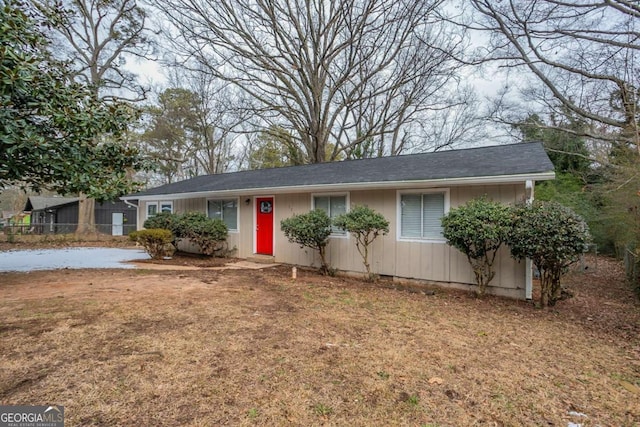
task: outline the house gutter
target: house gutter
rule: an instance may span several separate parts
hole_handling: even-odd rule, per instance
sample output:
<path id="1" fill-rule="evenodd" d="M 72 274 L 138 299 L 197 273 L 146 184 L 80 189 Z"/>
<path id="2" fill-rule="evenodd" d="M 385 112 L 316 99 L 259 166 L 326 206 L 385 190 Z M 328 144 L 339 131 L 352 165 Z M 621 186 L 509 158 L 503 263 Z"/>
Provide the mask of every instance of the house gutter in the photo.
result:
<path id="1" fill-rule="evenodd" d="M 121 197 L 120 199 L 127 205 L 131 207 L 136 209 L 136 211 L 138 207 L 139 206 L 133 203 L 129 202 L 129 199 L 126 199 Z"/>
<path id="2" fill-rule="evenodd" d="M 429 188 L 468 185 L 506 184 L 527 182 L 537 180 L 550 180 L 555 178 L 555 172 L 544 172 L 535 174 L 508 175 L 477 177 L 468 177 L 451 179 L 447 178 L 428 180 L 394 181 L 322 184 L 268 187 L 243 188 L 224 190 L 215 190 L 191 192 L 123 196 L 120 200 L 175 200 L 216 196 L 249 196 L 260 194 L 302 193 L 324 191 L 346 191 L 392 189 Z"/>

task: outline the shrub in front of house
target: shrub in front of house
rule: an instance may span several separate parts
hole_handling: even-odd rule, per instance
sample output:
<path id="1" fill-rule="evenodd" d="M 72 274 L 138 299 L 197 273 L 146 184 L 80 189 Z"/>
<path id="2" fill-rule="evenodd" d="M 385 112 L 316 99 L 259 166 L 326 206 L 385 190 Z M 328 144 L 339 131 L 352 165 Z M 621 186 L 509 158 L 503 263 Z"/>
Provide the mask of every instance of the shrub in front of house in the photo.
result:
<path id="1" fill-rule="evenodd" d="M 174 237 L 170 230 L 157 228 L 158 229 L 146 229 L 132 232 L 128 235 L 130 240 L 138 243 L 143 246 L 146 252 L 154 259 L 161 259 L 164 257 L 172 255 L 175 249 L 172 244 Z"/>
<path id="2" fill-rule="evenodd" d="M 540 273 L 541 292 L 540 299 L 540 305 L 544 307 L 555 304 L 561 297 L 562 291 L 560 280 L 571 264 L 575 263 L 586 250 L 590 237 L 587 224 L 582 218 L 571 209 L 554 202 L 546 202 L 536 201 L 532 204 L 519 206 L 514 209 L 514 221 L 507 240 L 513 257 L 519 259 L 530 258 Z"/>
<path id="3" fill-rule="evenodd" d="M 228 229 L 226 225 L 222 220 L 209 218 L 206 214 L 199 212 L 190 212 L 179 216 L 176 230 L 180 238 L 185 238 L 198 245 L 202 253 L 206 255 L 212 256 L 222 252 L 226 249 L 226 242 L 228 234 Z"/>
<path id="4" fill-rule="evenodd" d="M 389 230 L 389 222 L 383 215 L 368 207 L 369 206 L 356 206 L 348 212 L 337 217 L 333 220 L 335 226 L 350 233 L 355 237 L 356 243 L 356 248 L 362 257 L 366 272 L 366 279 L 372 281 L 377 277 L 371 271 L 369 260 L 369 250 L 371 245 L 378 236 L 388 234 Z"/>
<path id="5" fill-rule="evenodd" d="M 190 212 L 185 214 L 161 213 L 146 220 L 144 224 L 144 228 L 159 228 L 170 230 L 174 236 L 171 243 L 176 247 L 178 240 L 185 239 L 190 241 L 197 245 L 203 254 L 211 256 L 225 252 L 227 243 L 228 229 L 226 225 L 222 220 L 209 218 L 206 214 L 199 212 Z"/>
<path id="6" fill-rule="evenodd" d="M 179 223 L 179 215 L 171 213 L 166 212 L 162 212 L 155 215 L 144 222 L 143 227 L 146 229 L 163 229 L 171 231 L 173 235 L 173 239 L 171 243 L 176 247 L 176 241 L 179 237 L 178 229 Z"/>
<path id="7" fill-rule="evenodd" d="M 319 209 L 315 209 L 307 213 L 295 215 L 281 221 L 281 229 L 290 242 L 299 244 L 302 247 L 308 247 L 318 251 L 321 259 L 321 265 L 320 270 L 322 274 L 328 274 L 330 269 L 326 260 L 326 248 L 331 231 L 331 220 L 325 211 Z"/>
<path id="8" fill-rule="evenodd" d="M 480 297 L 485 294 L 486 288 L 496 274 L 493 265 L 500 247 L 506 240 L 512 224 L 512 214 L 509 206 L 481 197 L 470 201 L 452 210 L 442 218 L 443 234 L 449 244 L 457 249 L 465 255 L 472 268 L 477 286 L 477 293 Z"/>

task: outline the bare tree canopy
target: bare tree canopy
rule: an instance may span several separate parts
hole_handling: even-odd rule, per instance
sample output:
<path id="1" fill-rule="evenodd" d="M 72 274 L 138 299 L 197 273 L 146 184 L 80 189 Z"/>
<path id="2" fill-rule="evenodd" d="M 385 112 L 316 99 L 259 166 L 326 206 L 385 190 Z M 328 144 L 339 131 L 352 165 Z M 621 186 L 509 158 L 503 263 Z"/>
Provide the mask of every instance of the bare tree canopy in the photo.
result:
<path id="1" fill-rule="evenodd" d="M 451 101 L 447 90 L 455 77 L 458 65 L 451 56 L 463 49 L 463 37 L 453 31 L 440 16 L 443 0 L 347 0 L 325 1 L 293 0 L 156 0 L 156 4 L 173 24 L 174 49 L 186 62 L 195 61 L 210 75 L 236 85 L 252 100 L 252 109 L 260 119 L 263 129 L 280 128 L 292 133 L 310 163 L 337 159 L 341 156 L 357 156 L 399 154 L 411 143 L 411 127 L 423 120 L 426 113 L 447 109 Z M 364 142 L 376 148 L 366 153 L 358 149 Z"/>
<path id="2" fill-rule="evenodd" d="M 205 174 L 213 174 L 226 172 L 234 158 L 232 151 L 234 141 L 238 136 L 236 129 L 244 119 L 242 112 L 236 113 L 227 103 L 232 96 L 228 87 L 215 85 L 206 75 L 199 75 L 200 78 L 182 76 L 180 87 L 169 88 L 160 93 L 156 104 L 144 108 L 142 132 L 139 138 L 140 150 L 157 163 L 156 172 L 150 177 L 155 183 L 164 184 L 186 179 Z"/>
<path id="3" fill-rule="evenodd" d="M 78 78 L 87 84 L 94 85 L 103 97 L 129 98 L 133 101 L 143 100 L 148 90 L 137 83 L 137 76 L 124 68 L 127 58 L 146 57 L 151 53 L 153 45 L 147 25 L 147 12 L 139 6 L 136 0 L 63 0 L 59 2 L 55 0 L 36 0 L 36 5 L 40 11 L 55 23 L 54 29 L 63 43 L 57 45 L 56 55 L 71 62 L 76 69 Z"/>
<path id="4" fill-rule="evenodd" d="M 629 144 L 640 150 L 640 2 L 628 0 L 510 0 L 506 1 L 472 0 L 471 4 L 481 14 L 473 28 L 490 32 L 489 44 L 481 53 L 480 60 L 495 59 L 510 67 L 523 67 L 531 72 L 538 80 L 538 88 L 531 88 L 527 94 L 539 101 L 551 112 L 558 114 L 569 113 L 583 118 L 588 125 L 579 132 L 579 136 Z"/>

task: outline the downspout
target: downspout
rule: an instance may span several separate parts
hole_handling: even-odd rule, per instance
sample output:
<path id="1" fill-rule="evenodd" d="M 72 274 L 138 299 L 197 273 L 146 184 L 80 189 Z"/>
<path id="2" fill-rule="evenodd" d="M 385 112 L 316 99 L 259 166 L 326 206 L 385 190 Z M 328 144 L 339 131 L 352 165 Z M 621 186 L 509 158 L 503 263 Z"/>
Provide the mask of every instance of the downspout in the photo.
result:
<path id="1" fill-rule="evenodd" d="M 138 231 L 139 227 L 139 212 L 138 210 L 139 206 L 130 202 L 129 201 L 125 199 L 121 199 L 126 205 L 132 207 L 136 209 L 136 228 Z"/>
<path id="2" fill-rule="evenodd" d="M 533 277 L 532 260 L 529 258 L 525 258 L 525 297 L 528 301 L 532 300 Z M 526 202 L 529 205 L 533 203 L 534 199 L 534 193 L 535 181 L 531 180 L 527 180 L 525 184 L 525 188 Z"/>

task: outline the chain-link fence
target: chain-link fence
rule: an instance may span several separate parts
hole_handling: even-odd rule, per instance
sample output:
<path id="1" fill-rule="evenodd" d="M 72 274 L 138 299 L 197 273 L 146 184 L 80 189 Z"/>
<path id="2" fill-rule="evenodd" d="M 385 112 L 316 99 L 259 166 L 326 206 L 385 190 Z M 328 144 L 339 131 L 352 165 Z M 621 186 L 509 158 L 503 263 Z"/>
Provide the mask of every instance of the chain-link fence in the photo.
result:
<path id="1" fill-rule="evenodd" d="M 57 234 L 71 234 L 76 232 L 78 225 L 77 223 L 48 223 L 46 224 L 14 225 L 3 226 L 2 231 L 7 235 L 34 235 Z M 95 224 L 95 232 L 100 234 L 118 236 L 123 235 L 127 235 L 131 232 L 136 230 L 136 225 L 124 224 L 119 225 L 109 224 Z"/>

